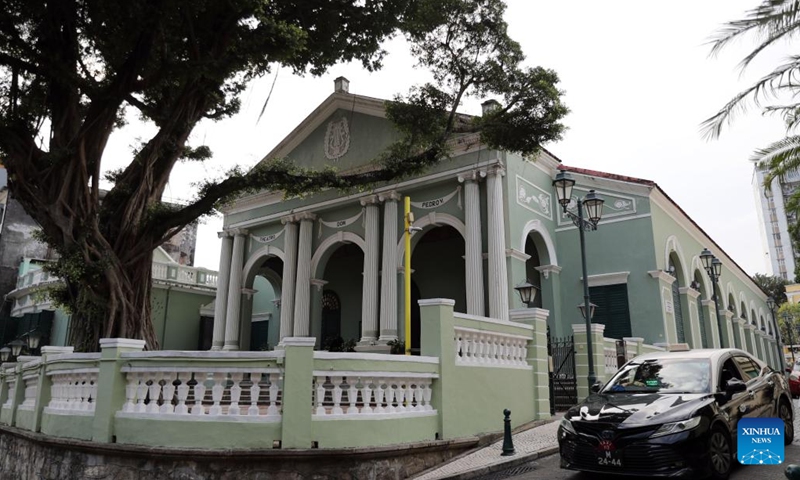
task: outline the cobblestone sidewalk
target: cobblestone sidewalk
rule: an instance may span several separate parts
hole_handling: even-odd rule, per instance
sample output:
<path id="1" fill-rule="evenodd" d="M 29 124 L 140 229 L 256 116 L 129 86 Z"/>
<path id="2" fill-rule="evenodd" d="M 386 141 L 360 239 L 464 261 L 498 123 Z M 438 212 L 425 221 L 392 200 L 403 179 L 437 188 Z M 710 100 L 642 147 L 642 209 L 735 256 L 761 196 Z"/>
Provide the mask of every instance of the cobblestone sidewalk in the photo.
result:
<path id="1" fill-rule="evenodd" d="M 516 453 L 512 456 L 501 456 L 503 440 L 501 439 L 486 447 L 456 459 L 434 470 L 425 472 L 413 480 L 434 480 L 445 479 L 463 475 L 478 470 L 483 471 L 489 467 L 493 470 L 505 468 L 506 464 L 516 463 L 527 457 L 533 458 L 535 454 L 551 454 L 558 445 L 556 435 L 561 416 L 559 413 L 551 422 L 514 434 L 513 441 Z"/>

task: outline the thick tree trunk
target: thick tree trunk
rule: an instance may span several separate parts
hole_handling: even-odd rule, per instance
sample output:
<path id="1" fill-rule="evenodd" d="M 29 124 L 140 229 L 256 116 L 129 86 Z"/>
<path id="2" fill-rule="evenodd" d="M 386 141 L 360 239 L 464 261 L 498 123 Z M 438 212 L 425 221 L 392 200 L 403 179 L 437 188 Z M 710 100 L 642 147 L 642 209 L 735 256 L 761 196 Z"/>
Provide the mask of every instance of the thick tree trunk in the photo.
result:
<path id="1" fill-rule="evenodd" d="M 123 264 L 116 262 L 106 262 L 104 273 L 97 281 L 74 288 L 77 304 L 82 306 L 71 319 L 71 328 L 70 343 L 80 351 L 97 351 L 100 338 L 134 338 L 146 340 L 147 349 L 157 349 L 159 345 L 152 323 L 150 299 L 152 284 L 151 274 L 152 266 L 151 257 L 140 261 Z"/>

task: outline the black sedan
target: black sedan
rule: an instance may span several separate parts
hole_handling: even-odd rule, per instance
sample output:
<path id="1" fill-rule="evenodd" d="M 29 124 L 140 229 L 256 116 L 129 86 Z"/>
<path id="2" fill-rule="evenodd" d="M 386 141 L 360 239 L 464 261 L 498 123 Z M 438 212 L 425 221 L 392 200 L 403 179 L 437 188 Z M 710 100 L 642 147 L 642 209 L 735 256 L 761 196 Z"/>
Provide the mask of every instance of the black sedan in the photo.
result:
<path id="1" fill-rule="evenodd" d="M 625 364 L 604 386 L 594 385 L 591 394 L 581 403 L 571 408 L 562 419 L 558 434 L 562 468 L 599 473 L 613 473 L 638 476 L 727 479 L 736 457 L 736 436 L 738 420 L 745 417 L 780 417 L 784 422 L 784 440 L 787 445 L 793 441 L 793 414 L 788 383 L 782 375 L 743 351 L 735 349 L 705 349 L 680 352 L 665 352 L 640 356 Z"/>

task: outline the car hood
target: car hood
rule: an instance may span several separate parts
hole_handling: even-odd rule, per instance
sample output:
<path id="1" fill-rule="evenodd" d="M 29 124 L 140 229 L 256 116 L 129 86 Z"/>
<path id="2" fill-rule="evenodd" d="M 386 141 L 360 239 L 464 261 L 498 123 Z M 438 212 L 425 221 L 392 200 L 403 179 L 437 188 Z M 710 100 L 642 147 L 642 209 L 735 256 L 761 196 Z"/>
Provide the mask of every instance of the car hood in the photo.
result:
<path id="1" fill-rule="evenodd" d="M 573 407 L 565 414 L 566 419 L 590 422 L 594 421 L 618 424 L 623 427 L 630 427 L 646 425 L 653 425 L 684 420 L 692 416 L 700 408 L 714 401 L 713 394 L 670 394 L 648 393 L 616 393 L 612 394 L 592 394 L 581 403 Z"/>

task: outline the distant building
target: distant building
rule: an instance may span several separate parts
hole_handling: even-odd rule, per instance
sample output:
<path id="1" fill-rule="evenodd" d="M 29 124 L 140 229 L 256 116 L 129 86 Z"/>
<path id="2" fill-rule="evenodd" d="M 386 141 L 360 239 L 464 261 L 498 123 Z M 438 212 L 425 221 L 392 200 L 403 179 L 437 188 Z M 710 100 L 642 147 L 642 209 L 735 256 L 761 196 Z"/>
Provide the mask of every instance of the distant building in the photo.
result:
<path id="1" fill-rule="evenodd" d="M 792 172 L 782 181 L 774 179 L 769 190 L 764 188 L 764 171 L 755 166 L 754 170 L 753 185 L 755 195 L 763 249 L 768 273 L 775 276 L 779 276 L 790 282 L 794 281 L 796 276 L 796 256 L 789 231 L 789 226 L 797 221 L 796 216 L 785 209 L 786 202 L 800 186 L 800 172 Z"/>

